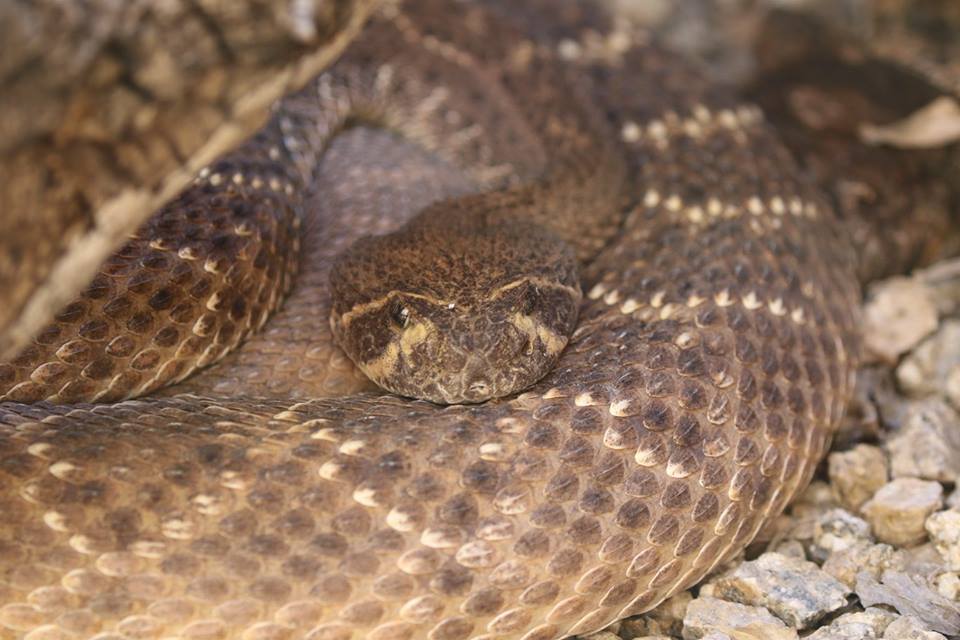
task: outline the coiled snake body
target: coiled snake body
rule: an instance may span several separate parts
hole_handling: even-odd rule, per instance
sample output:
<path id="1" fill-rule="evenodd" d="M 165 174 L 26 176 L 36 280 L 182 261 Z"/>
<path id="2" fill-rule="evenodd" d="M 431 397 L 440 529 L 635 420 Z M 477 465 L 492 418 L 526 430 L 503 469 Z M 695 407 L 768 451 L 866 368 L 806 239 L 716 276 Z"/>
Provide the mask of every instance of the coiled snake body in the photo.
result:
<path id="1" fill-rule="evenodd" d="M 230 398 L 182 393 L 105 405 L 16 404 L 12 401 L 117 399 L 155 389 L 215 360 L 264 322 L 293 280 L 302 197 L 331 133 L 322 117 L 336 98 L 336 69 L 284 103 L 259 137 L 215 165 L 108 263 L 91 287 L 16 360 L 0 369 L 9 401 L 0 408 L 0 637 L 468 638 L 493 637 L 552 638 L 599 629 L 616 619 L 649 609 L 743 548 L 810 478 L 842 414 L 856 363 L 856 284 L 852 251 L 829 206 L 803 178 L 757 110 L 712 93 L 689 71 L 651 48 L 625 50 L 617 62 L 597 61 L 590 82 L 608 122 L 577 106 L 579 91 L 536 67 L 541 45 L 507 33 L 482 9 L 463 4 L 461 17 L 421 1 L 412 12 L 381 18 L 339 64 L 372 64 L 369 53 L 390 49 L 426 52 L 368 76 L 406 109 L 404 133 L 471 169 L 480 189 L 509 187 L 534 175 L 561 176 L 555 209 L 545 208 L 533 219 L 582 238 L 584 298 L 576 331 L 549 375 L 520 396 L 473 406 L 440 406 L 368 392 L 296 402 L 257 391 Z M 622 136 L 626 154 L 592 136 L 609 125 Z M 529 79 L 529 104 L 521 84 L 510 86 L 511 74 Z M 630 201 L 623 224 L 609 209 Z M 608 212 L 602 218 L 581 215 L 589 204 Z M 321 313 L 313 321 L 322 333 L 328 319 Z M 469 90 L 485 82 L 486 97 Z"/>

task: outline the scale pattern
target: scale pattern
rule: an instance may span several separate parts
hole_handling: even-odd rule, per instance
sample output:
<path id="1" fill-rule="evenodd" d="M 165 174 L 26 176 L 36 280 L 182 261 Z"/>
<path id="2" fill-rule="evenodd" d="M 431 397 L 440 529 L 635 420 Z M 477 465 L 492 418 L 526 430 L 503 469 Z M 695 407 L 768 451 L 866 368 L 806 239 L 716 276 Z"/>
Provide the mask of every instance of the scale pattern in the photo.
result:
<path id="1" fill-rule="evenodd" d="M 443 407 L 368 393 L 298 402 L 283 397 L 174 395 L 102 405 L 0 404 L 0 638 L 361 638 L 553 638 L 596 630 L 622 617 L 647 610 L 737 552 L 809 481 L 849 398 L 859 348 L 855 333 L 858 292 L 852 250 L 829 205 L 803 177 L 757 109 L 709 92 L 693 73 L 653 48 L 628 51 L 619 62 L 628 78 L 592 67 L 596 89 L 627 151 L 634 196 L 619 236 L 583 272 L 585 297 L 577 329 L 555 370 L 528 392 L 512 399 L 473 406 Z M 311 162 L 292 152 L 271 163 L 294 184 L 305 180 Z M 470 6 L 461 23 L 478 24 Z M 251 185 L 251 174 L 240 170 L 240 184 Z"/>

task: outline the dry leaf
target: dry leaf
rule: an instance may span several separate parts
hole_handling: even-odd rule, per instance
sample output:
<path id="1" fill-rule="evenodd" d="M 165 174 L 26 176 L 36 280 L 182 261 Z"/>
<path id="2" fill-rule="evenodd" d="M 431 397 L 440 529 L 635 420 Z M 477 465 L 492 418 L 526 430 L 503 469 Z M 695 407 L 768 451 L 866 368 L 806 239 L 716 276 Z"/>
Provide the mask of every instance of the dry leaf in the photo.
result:
<path id="1" fill-rule="evenodd" d="M 960 104 L 953 98 L 944 96 L 937 99 L 903 119 L 886 125 L 863 124 L 860 128 L 860 136 L 865 143 L 875 145 L 885 144 L 900 148 L 932 148 L 944 146 L 960 140 Z"/>

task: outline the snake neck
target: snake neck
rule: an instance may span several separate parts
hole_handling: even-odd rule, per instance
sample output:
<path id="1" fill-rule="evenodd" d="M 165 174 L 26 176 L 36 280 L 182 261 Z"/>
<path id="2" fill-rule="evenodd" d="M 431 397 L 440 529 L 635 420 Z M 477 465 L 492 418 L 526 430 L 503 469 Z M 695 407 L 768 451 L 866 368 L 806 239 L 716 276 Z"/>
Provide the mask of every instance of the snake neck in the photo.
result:
<path id="1" fill-rule="evenodd" d="M 279 106 L 274 120 L 285 152 L 304 186 L 311 184 L 323 154 L 337 135 L 357 125 L 386 129 L 421 146 L 468 173 L 482 191 L 498 191 L 499 216 L 505 219 L 522 217 L 544 226 L 575 248 L 579 261 L 589 261 L 615 235 L 621 220 L 620 209 L 627 182 L 624 155 L 608 122 L 580 84 L 549 50 L 517 34 L 502 39 L 510 44 L 497 51 L 478 40 L 464 46 L 462 34 L 434 23 L 431 13 L 440 3 L 407 3 L 375 18 L 363 36 L 347 50 L 339 61 L 302 91 L 289 97 Z M 508 23 L 496 24 L 498 33 L 513 31 Z"/>

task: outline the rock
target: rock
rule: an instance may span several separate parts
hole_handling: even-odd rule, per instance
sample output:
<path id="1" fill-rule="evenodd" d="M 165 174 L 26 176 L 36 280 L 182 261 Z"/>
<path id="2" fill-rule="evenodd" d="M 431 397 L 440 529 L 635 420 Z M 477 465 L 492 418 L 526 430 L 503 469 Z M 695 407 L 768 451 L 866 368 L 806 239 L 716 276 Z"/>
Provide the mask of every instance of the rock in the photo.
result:
<path id="1" fill-rule="evenodd" d="M 811 559 L 822 562 L 833 553 L 840 551 L 862 542 L 872 542 L 871 527 L 866 521 L 842 509 L 832 509 L 821 516 L 814 525 L 813 544 L 811 548 Z"/>
<path id="2" fill-rule="evenodd" d="M 857 373 L 853 396 L 848 404 L 847 410 L 834 438 L 834 450 L 841 451 L 852 447 L 859 443 L 877 439 L 880 435 L 883 427 L 887 426 L 892 421 L 887 409 L 899 407 L 902 403 L 902 398 L 895 388 L 893 378 L 888 367 L 875 365 L 860 367 Z"/>
<path id="3" fill-rule="evenodd" d="M 942 399 L 934 398 L 925 401 L 910 404 L 901 430 L 885 444 L 890 456 L 891 474 L 893 478 L 912 477 L 943 482 L 956 482 L 960 477 L 960 415 Z"/>
<path id="4" fill-rule="evenodd" d="M 865 571 L 877 579 L 884 571 L 894 566 L 896 559 L 894 548 L 887 544 L 873 544 L 863 541 L 833 553 L 826 559 L 822 566 L 823 570 L 851 589 L 856 585 L 857 575 Z"/>
<path id="5" fill-rule="evenodd" d="M 944 386 L 944 392 L 948 400 L 954 409 L 960 410 L 960 364 L 952 368 L 948 374 Z"/>
<path id="6" fill-rule="evenodd" d="M 929 579 L 945 570 L 942 557 L 930 541 L 920 545 L 897 549 L 890 568 L 917 576 L 923 576 Z"/>
<path id="7" fill-rule="evenodd" d="M 812 540 L 816 523 L 825 513 L 839 506 L 835 500 L 831 488 L 827 483 L 820 481 L 813 481 L 808 487 L 794 502 L 791 506 L 783 533 L 789 538 L 805 542 Z"/>
<path id="8" fill-rule="evenodd" d="M 616 634 L 608 630 L 604 630 L 585 636 L 581 636 L 583 640 L 622 640 L 622 638 Z"/>
<path id="9" fill-rule="evenodd" d="M 937 576 L 935 580 L 936 587 L 939 594 L 950 600 L 956 600 L 960 599 L 960 575 L 955 572 L 946 572 Z"/>
<path id="10" fill-rule="evenodd" d="M 683 591 L 671 597 L 643 616 L 647 620 L 650 630 L 658 634 L 669 635 L 680 635 L 686 610 L 693 597 L 689 592 Z"/>
<path id="11" fill-rule="evenodd" d="M 804 517 L 815 512 L 819 518 L 819 514 L 834 507 L 839 506 L 836 502 L 831 488 L 829 484 L 823 481 L 815 480 L 809 484 L 807 488 L 802 492 L 794 502 L 791 508 L 792 515 L 795 517 Z"/>
<path id="12" fill-rule="evenodd" d="M 798 636 L 796 630 L 790 629 L 778 618 L 762 607 L 755 607 L 702 596 L 693 600 L 687 608 L 682 635 L 685 640 L 699 640 L 709 637 L 711 633 L 722 633 L 734 640 L 797 640 Z"/>
<path id="13" fill-rule="evenodd" d="M 887 626 L 895 620 L 896 614 L 877 607 L 869 607 L 864 611 L 844 614 L 836 619 L 828 626 L 822 627 L 810 635 L 805 637 L 805 640 L 873 640 L 881 638 Z"/>
<path id="14" fill-rule="evenodd" d="M 785 556 L 801 560 L 806 560 L 807 558 L 805 549 L 802 543 L 796 540 L 791 539 L 778 542 L 770 548 L 768 550 Z"/>
<path id="15" fill-rule="evenodd" d="M 911 396 L 920 397 L 937 393 L 944 393 L 950 371 L 960 364 L 960 320 L 945 320 L 934 334 L 926 339 L 904 358 L 896 370 L 896 375 L 900 388 Z"/>
<path id="16" fill-rule="evenodd" d="M 686 590 L 675 595 L 663 602 L 654 609 L 642 615 L 625 619 L 607 629 L 616 633 L 622 640 L 636 640 L 661 637 L 667 638 L 679 636 L 682 631 L 683 619 L 687 607 L 693 596 Z"/>
<path id="17" fill-rule="evenodd" d="M 755 560 L 743 564 L 732 571 L 711 581 L 713 591 L 718 597 L 748 605 L 763 606 L 789 625 L 802 630 L 829 613 L 848 605 L 846 596 L 852 592 L 843 584 L 822 570 L 815 563 L 775 553 L 765 553 Z"/>
<path id="18" fill-rule="evenodd" d="M 651 630 L 645 615 L 625 619 L 611 626 L 611 629 L 616 628 L 615 631 L 620 638 L 627 640 L 637 640 L 640 638 L 645 638 L 656 637 L 658 632 Z"/>
<path id="19" fill-rule="evenodd" d="M 929 630 L 918 618 L 909 615 L 905 615 L 898 618 L 887 627 L 883 636 L 883 640 L 946 640 L 945 636 L 939 633 Z"/>
<path id="20" fill-rule="evenodd" d="M 828 468 L 831 488 L 837 501 L 848 510 L 855 512 L 888 480 L 888 464 L 886 456 L 880 448 L 865 444 L 860 444 L 847 451 L 831 453 L 828 459 Z"/>
<path id="21" fill-rule="evenodd" d="M 863 506 L 862 510 L 876 537 L 880 541 L 895 545 L 904 546 L 919 544 L 927 538 L 924 523 L 926 517 L 941 507 L 943 490 L 939 483 L 910 478 L 899 478 L 885 485 Z"/>
<path id="22" fill-rule="evenodd" d="M 960 310 L 960 259 L 953 258 L 940 261 L 914 273 L 916 277 L 924 282 L 933 292 L 938 311 L 940 317 L 952 317 L 957 315 Z"/>
<path id="23" fill-rule="evenodd" d="M 936 330 L 938 321 L 937 310 L 931 289 L 918 280 L 906 277 L 895 277 L 877 283 L 869 288 L 867 302 L 864 308 L 865 330 L 865 344 L 868 354 L 874 360 L 895 364 L 900 355 L 909 351 L 924 338 Z"/>
<path id="24" fill-rule="evenodd" d="M 948 635 L 960 635 L 960 605 L 945 598 L 927 585 L 924 579 L 917 576 L 894 570 L 886 570 L 878 581 L 865 572 L 859 575 L 855 591 L 865 607 L 877 604 L 892 606 L 903 615 L 911 615 L 921 620 L 928 629 Z"/>
<path id="25" fill-rule="evenodd" d="M 944 511 L 940 511 L 932 514 L 925 520 L 925 528 L 937 550 L 944 560 L 946 567 L 954 571 L 960 571 L 960 510 L 954 508 Z"/>

